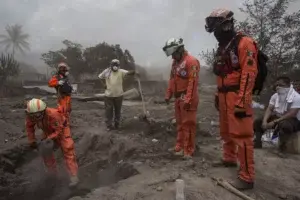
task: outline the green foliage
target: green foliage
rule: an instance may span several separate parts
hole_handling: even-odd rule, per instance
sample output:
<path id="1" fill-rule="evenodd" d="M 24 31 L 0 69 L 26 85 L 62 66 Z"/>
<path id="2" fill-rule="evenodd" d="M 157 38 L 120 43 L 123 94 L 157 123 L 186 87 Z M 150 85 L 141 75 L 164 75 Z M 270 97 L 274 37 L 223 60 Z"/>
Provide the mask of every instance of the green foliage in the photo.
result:
<path id="1" fill-rule="evenodd" d="M 19 73 L 19 64 L 14 58 L 12 54 L 4 54 L 2 53 L 0 57 L 0 87 L 3 86 L 6 81 L 9 77 L 17 76 Z"/>
<path id="2" fill-rule="evenodd" d="M 50 68 L 55 68 L 59 62 L 63 61 L 67 63 L 70 67 L 70 73 L 77 81 L 83 73 L 96 74 L 108 67 L 112 59 L 120 59 L 121 67 L 128 70 L 134 70 L 135 66 L 134 58 L 128 50 L 123 51 L 119 45 L 110 45 L 105 42 L 100 43 L 94 46 L 90 47 L 84 49 L 81 45 L 65 39 L 62 43 L 65 45 L 65 48 L 57 51 L 50 51 L 46 53 L 43 53 L 41 58 Z"/>

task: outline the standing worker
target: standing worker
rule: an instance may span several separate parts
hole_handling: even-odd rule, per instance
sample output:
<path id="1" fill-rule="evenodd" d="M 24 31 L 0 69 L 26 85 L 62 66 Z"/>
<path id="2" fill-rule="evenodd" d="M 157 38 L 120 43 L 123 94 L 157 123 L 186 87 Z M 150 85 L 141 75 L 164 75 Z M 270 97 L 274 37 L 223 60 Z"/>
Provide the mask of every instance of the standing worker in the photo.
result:
<path id="1" fill-rule="evenodd" d="M 50 87 L 54 87 L 56 90 L 58 98 L 58 105 L 65 116 L 68 122 L 68 124 L 70 123 L 71 103 L 71 94 L 73 89 L 69 81 L 68 75 L 69 75 L 68 65 L 66 63 L 62 62 L 58 64 L 58 73 L 51 78 L 48 83 L 49 88 Z"/>
<path id="2" fill-rule="evenodd" d="M 74 147 L 74 142 L 71 136 L 70 129 L 66 121 L 66 119 L 63 113 L 61 113 L 59 109 L 51 108 L 47 108 L 46 104 L 42 100 L 38 99 L 32 99 L 27 103 L 26 116 L 26 130 L 29 142 L 31 148 L 40 150 L 36 140 L 35 133 L 35 127 L 43 130 L 43 138 L 41 144 L 42 145 L 52 144 L 51 147 L 60 147 L 62 151 L 67 168 L 70 175 L 70 182 L 69 186 L 72 187 L 77 185 L 79 181 L 77 175 L 78 171 L 78 167 Z M 43 159 L 46 167 L 47 167 L 49 172 L 55 173 L 57 172 L 56 165 L 56 161 L 51 150 L 50 154 L 43 155 Z"/>
<path id="3" fill-rule="evenodd" d="M 102 83 L 105 85 L 105 103 L 106 121 L 107 131 L 114 129 L 112 128 L 119 129 L 120 122 L 121 116 L 121 111 L 123 99 L 123 85 L 124 77 L 128 75 L 133 75 L 137 73 L 134 71 L 129 71 L 122 69 L 120 69 L 120 61 L 116 59 L 113 59 L 110 64 L 110 67 L 106 69 L 101 73 L 100 73 L 98 77 L 103 80 L 105 80 L 106 81 Z M 114 127 L 113 124 L 113 115 L 114 117 Z"/>
<path id="4" fill-rule="evenodd" d="M 238 179 L 231 184 L 239 190 L 252 189 L 254 185 L 254 168 L 253 145 L 253 113 L 251 105 L 252 103 L 252 94 L 258 70 L 257 65 L 257 56 L 258 50 L 252 38 L 246 36 L 240 38 L 239 43 L 237 40 L 240 34 L 235 32 L 234 27 L 234 23 L 233 12 L 225 9 L 217 9 L 210 14 L 206 19 L 206 23 L 205 27 L 207 32 L 213 33 L 219 44 L 216 54 L 213 70 L 217 78 L 217 83 L 218 91 L 216 95 L 215 102 L 216 109 L 218 109 L 220 114 L 220 132 L 223 142 L 223 158 L 221 162 L 214 163 L 214 167 L 220 166 L 229 167 L 237 167 L 237 160 L 239 161 L 240 167 Z"/>
<path id="5" fill-rule="evenodd" d="M 186 159 L 190 159 L 195 151 L 196 118 L 198 104 L 199 100 L 198 91 L 198 85 L 200 66 L 200 62 L 194 57 L 187 52 L 184 47 L 183 39 L 176 39 L 172 38 L 168 40 L 163 48 L 163 50 L 167 56 L 172 56 L 173 61 L 170 75 L 170 79 L 168 84 L 168 88 L 166 92 L 165 100 L 168 105 L 170 100 L 174 95 L 175 99 L 175 114 L 177 126 L 177 140 L 175 148 L 171 149 L 174 154 L 178 156 L 182 156 Z"/>

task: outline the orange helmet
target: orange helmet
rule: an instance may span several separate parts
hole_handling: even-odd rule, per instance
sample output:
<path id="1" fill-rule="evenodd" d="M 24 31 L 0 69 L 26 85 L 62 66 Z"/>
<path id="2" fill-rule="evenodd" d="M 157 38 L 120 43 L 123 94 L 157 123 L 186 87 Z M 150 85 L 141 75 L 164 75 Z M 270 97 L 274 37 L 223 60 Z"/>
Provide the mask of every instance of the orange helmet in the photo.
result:
<path id="1" fill-rule="evenodd" d="M 234 13 L 232 11 L 225 9 L 215 9 L 207 18 L 206 16 L 205 23 L 206 21 L 205 27 L 206 31 L 210 33 L 216 31 L 214 30 L 225 22 L 229 21 L 233 21 L 233 17 Z"/>

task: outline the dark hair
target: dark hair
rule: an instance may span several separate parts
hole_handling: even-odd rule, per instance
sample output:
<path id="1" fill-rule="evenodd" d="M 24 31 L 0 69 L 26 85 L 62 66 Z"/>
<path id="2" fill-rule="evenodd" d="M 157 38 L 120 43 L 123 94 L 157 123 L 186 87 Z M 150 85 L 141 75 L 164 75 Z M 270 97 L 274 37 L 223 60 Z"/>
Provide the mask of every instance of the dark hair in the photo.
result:
<path id="1" fill-rule="evenodd" d="M 290 85 L 291 83 L 291 81 L 289 77 L 285 76 L 281 76 L 277 77 L 276 81 L 280 81 L 279 80 L 284 82 L 286 85 Z"/>

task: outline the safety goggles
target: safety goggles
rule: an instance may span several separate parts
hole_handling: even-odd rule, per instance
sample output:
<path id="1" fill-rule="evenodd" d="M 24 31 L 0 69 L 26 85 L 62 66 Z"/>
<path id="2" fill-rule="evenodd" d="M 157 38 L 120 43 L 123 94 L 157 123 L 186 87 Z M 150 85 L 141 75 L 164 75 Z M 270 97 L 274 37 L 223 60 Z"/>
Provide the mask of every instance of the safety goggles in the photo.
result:
<path id="1" fill-rule="evenodd" d="M 225 19 L 220 17 L 207 17 L 205 20 L 206 23 L 205 26 L 206 31 L 210 33 L 214 32 L 217 28 L 221 28 L 221 25 L 233 19 L 232 17 L 230 18 Z M 226 29 L 226 25 L 224 28 Z"/>

